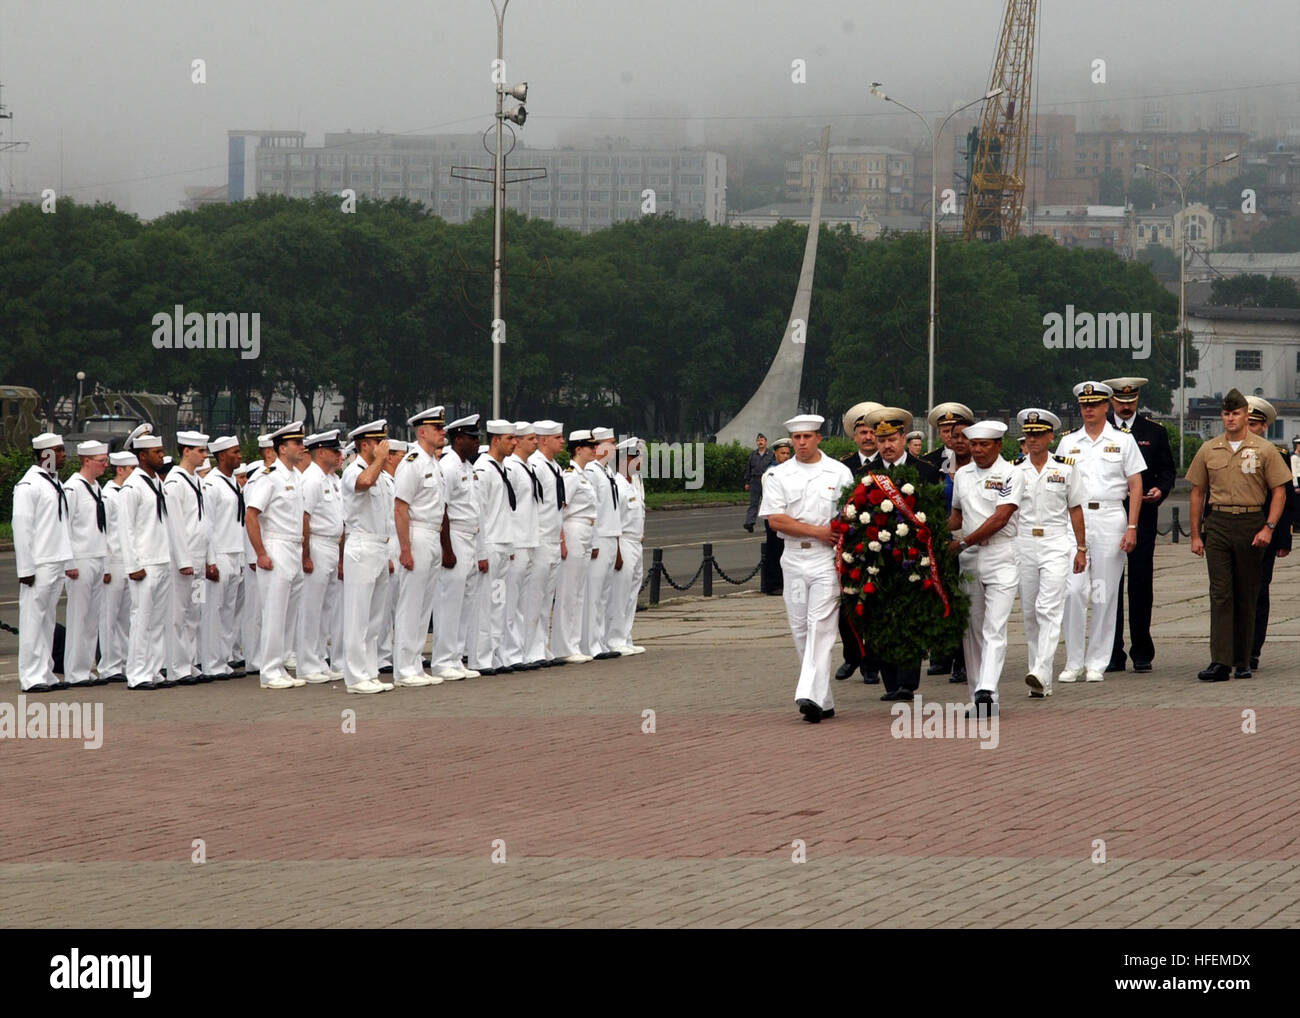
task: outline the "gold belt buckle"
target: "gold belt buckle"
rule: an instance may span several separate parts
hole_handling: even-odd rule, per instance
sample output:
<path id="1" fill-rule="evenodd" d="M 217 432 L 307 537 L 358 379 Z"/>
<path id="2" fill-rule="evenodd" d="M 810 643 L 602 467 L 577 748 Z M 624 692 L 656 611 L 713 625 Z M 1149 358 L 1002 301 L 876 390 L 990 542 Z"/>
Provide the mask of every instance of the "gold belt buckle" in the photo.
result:
<path id="1" fill-rule="evenodd" d="M 809 549 L 813 547 L 813 543 L 809 541 L 805 541 L 800 543 L 800 549 Z"/>
<path id="2" fill-rule="evenodd" d="M 1089 502 L 1086 507 L 1091 510 L 1096 510 L 1100 508 L 1101 502 Z"/>
<path id="3" fill-rule="evenodd" d="M 1032 528 L 1031 532 L 1032 536 L 1036 537 L 1040 537 L 1044 536 L 1045 530 L 1042 528 Z"/>

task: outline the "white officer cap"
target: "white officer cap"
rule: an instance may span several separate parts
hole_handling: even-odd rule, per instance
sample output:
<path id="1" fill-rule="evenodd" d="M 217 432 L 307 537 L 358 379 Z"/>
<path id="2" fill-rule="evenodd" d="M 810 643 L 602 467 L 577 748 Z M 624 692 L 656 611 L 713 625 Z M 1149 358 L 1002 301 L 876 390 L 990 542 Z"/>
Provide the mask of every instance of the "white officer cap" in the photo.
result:
<path id="1" fill-rule="evenodd" d="M 77 455 L 82 458 L 100 455 L 107 455 L 109 451 L 107 444 L 102 442 L 94 441 L 80 442 L 76 448 Z"/>
<path id="2" fill-rule="evenodd" d="M 350 441 L 342 447 L 341 451 L 344 456 L 352 455 L 355 451 L 355 442 Z"/>
<path id="3" fill-rule="evenodd" d="M 128 450 L 137 449 L 160 448 L 162 444 L 160 439 L 152 435 L 153 429 L 151 423 L 145 422 L 136 427 L 128 436 L 123 447 Z"/>
<path id="4" fill-rule="evenodd" d="M 421 424 L 430 424 L 440 426 L 445 426 L 444 407 L 440 405 L 425 410 L 407 419 L 407 424 L 411 426 L 417 426 Z"/>
<path id="5" fill-rule="evenodd" d="M 486 422 L 486 430 L 489 435 L 511 435 L 515 434 L 515 427 L 514 423 L 506 420 L 494 419 Z"/>
<path id="6" fill-rule="evenodd" d="M 623 440 L 616 445 L 616 451 L 626 451 L 630 453 L 629 459 L 639 454 L 641 441 L 638 437 L 633 436 Z"/>
<path id="7" fill-rule="evenodd" d="M 109 454 L 109 464 L 115 467 L 131 466 L 133 467 L 138 466 L 138 458 L 131 452 L 123 451 Z"/>
<path id="8" fill-rule="evenodd" d="M 582 429 L 570 432 L 567 440 L 571 443 L 589 443 L 593 441 L 593 434 L 591 430 Z"/>
<path id="9" fill-rule="evenodd" d="M 388 449 L 390 454 L 397 452 L 404 453 L 408 450 L 408 443 L 400 440 L 389 439 L 388 444 Z"/>
<path id="10" fill-rule="evenodd" d="M 842 424 L 844 432 L 847 436 L 852 437 L 857 424 L 860 421 L 873 411 L 882 408 L 882 404 L 871 401 L 864 401 L 856 404 L 848 409 L 842 417 Z"/>
<path id="11" fill-rule="evenodd" d="M 1023 433 L 1047 432 L 1059 428 L 1061 424 L 1059 417 L 1047 410 L 1040 408 L 1027 408 L 1020 411 L 1017 416 L 1017 421 Z M 969 428 L 965 434 L 969 438 Z"/>
<path id="12" fill-rule="evenodd" d="M 452 432 L 477 434 L 480 415 L 476 413 L 463 417 L 452 422 L 448 425 L 446 429 L 448 437 L 452 437 Z"/>
<path id="13" fill-rule="evenodd" d="M 614 439 L 615 435 L 612 429 L 605 427 L 596 427 L 591 430 L 591 434 L 592 440 L 598 443 Z"/>
<path id="14" fill-rule="evenodd" d="M 387 419 L 379 419 L 353 429 L 348 434 L 349 440 L 358 442 L 362 439 L 372 439 L 381 440 L 387 437 Z"/>
<path id="15" fill-rule="evenodd" d="M 272 448 L 273 444 L 270 434 L 262 434 L 257 437 L 257 442 L 259 449 Z"/>
<path id="16" fill-rule="evenodd" d="M 967 427 L 964 432 L 964 436 L 969 440 L 1000 440 L 1008 430 L 1008 425 L 1000 421 L 984 420 Z"/>
<path id="17" fill-rule="evenodd" d="M 968 425 L 974 423 L 974 416 L 969 407 L 958 402 L 945 402 L 937 405 L 928 412 L 927 420 L 930 425 L 937 428 L 941 425 L 946 425 L 960 423 Z"/>
<path id="18" fill-rule="evenodd" d="M 207 445 L 210 436 L 194 431 L 177 431 L 177 445 L 183 447 L 203 447 Z"/>
<path id="19" fill-rule="evenodd" d="M 784 427 L 792 434 L 800 432 L 821 432 L 825 421 L 821 415 L 811 414 L 803 414 L 791 418 L 784 423 Z"/>
<path id="20" fill-rule="evenodd" d="M 215 439 L 208 444 L 209 453 L 214 455 L 228 449 L 237 447 L 239 443 L 237 438 L 233 436 L 227 436 Z"/>
<path id="21" fill-rule="evenodd" d="M 1082 382 L 1074 386 L 1073 394 L 1080 404 L 1093 404 L 1106 402 L 1111 396 L 1113 392 L 1110 386 L 1104 383 L 1089 380 Z M 966 436 L 969 437 L 969 430 Z"/>
<path id="22" fill-rule="evenodd" d="M 864 421 L 874 432 L 878 438 L 910 429 L 912 422 L 912 413 L 904 408 L 894 407 L 881 407 L 867 414 Z"/>
<path id="23" fill-rule="evenodd" d="M 1124 376 L 1122 377 L 1104 380 L 1103 384 L 1111 387 L 1113 398 L 1120 402 L 1135 402 L 1139 399 L 1141 387 L 1147 384 L 1148 379 L 1143 377 Z"/>
<path id="24" fill-rule="evenodd" d="M 1258 421 L 1262 421 L 1271 427 L 1277 416 L 1277 411 L 1271 403 L 1261 397 L 1247 394 L 1246 399 L 1250 407 L 1249 418 Z"/>
<path id="25" fill-rule="evenodd" d="M 514 434 L 521 437 L 526 435 L 535 434 L 535 430 L 533 422 L 519 421 L 514 423 Z"/>
<path id="26" fill-rule="evenodd" d="M 273 444 L 277 440 L 283 441 L 296 439 L 301 440 L 305 439 L 305 434 L 302 421 L 294 421 L 270 433 L 270 437 Z"/>
<path id="27" fill-rule="evenodd" d="M 313 434 L 306 437 L 304 444 L 307 449 L 324 448 L 338 449 L 340 445 L 339 440 L 340 429 L 333 429 Z"/>
<path id="28" fill-rule="evenodd" d="M 489 445 L 480 445 L 478 448 L 478 454 L 481 455 L 487 454 L 489 451 Z"/>
<path id="29" fill-rule="evenodd" d="M 539 436 L 549 436 L 560 435 L 562 432 L 562 424 L 548 419 L 533 422 L 533 433 Z"/>

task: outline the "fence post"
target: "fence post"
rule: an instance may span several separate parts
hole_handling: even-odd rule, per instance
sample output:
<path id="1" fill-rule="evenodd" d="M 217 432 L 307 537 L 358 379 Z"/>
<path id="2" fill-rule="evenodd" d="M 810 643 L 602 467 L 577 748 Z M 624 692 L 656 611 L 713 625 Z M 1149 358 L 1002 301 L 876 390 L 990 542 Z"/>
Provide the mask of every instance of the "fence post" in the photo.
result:
<path id="1" fill-rule="evenodd" d="M 705 543 L 703 546 L 703 554 L 704 558 L 703 567 L 703 596 L 708 597 L 712 597 L 713 565 L 712 543 Z"/>
<path id="2" fill-rule="evenodd" d="M 656 606 L 659 602 L 663 552 L 663 548 L 654 548 L 652 552 L 652 561 L 649 591 L 649 605 Z"/>
<path id="3" fill-rule="evenodd" d="M 1172 543 L 1178 544 L 1180 540 L 1180 532 L 1179 509 L 1178 505 L 1171 507 L 1172 513 L 1172 523 L 1171 527 Z"/>

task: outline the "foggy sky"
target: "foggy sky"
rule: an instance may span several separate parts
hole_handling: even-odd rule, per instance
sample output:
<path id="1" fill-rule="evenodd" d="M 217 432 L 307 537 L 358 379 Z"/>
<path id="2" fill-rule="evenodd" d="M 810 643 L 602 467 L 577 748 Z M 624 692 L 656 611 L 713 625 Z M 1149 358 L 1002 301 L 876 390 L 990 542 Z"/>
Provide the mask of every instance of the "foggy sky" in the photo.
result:
<path id="1" fill-rule="evenodd" d="M 305 130 L 308 145 L 321 145 L 324 132 L 380 130 L 396 133 L 478 132 L 492 124 L 495 22 L 489 0 L 296 0 L 128 0 L 0 0 L 0 97 L 15 119 L 0 122 L 0 139 L 29 141 L 29 152 L 0 152 L 0 188 L 33 192 L 50 186 L 81 201 L 108 200 L 148 218 L 176 208 L 187 186 L 225 183 L 227 129 Z M 676 110 L 692 143 L 724 143 L 758 124 L 813 125 L 831 122 L 834 140 L 914 132 L 894 110 L 867 95 L 867 83 L 878 79 L 899 99 L 927 113 L 946 111 L 986 90 L 1004 0 L 910 0 L 906 4 L 809 0 L 510 0 L 505 26 L 507 74 L 531 85 L 523 143 L 550 146 L 598 113 L 636 117 Z M 1070 112 L 1084 120 L 1108 108 L 1097 101 L 1168 92 L 1245 88 L 1250 101 L 1300 110 L 1300 5 L 1294 0 L 1068 0 L 1043 0 L 1036 90 L 1042 112 Z M 1182 100 L 1211 106 L 1242 94 L 1229 91 Z M 807 85 L 791 84 L 791 60 L 807 60 Z M 1107 60 L 1107 85 L 1090 83 L 1091 61 Z M 191 60 L 206 60 L 207 84 L 190 84 Z"/>

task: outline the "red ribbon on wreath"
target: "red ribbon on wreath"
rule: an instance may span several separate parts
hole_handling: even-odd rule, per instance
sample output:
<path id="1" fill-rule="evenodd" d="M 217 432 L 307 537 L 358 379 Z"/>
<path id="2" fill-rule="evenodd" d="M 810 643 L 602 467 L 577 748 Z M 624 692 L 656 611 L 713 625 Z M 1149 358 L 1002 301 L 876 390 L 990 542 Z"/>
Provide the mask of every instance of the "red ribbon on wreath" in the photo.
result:
<path id="1" fill-rule="evenodd" d="M 950 610 L 949 602 L 940 582 L 938 568 L 932 545 L 930 529 L 921 522 L 906 502 L 902 494 L 886 474 L 868 474 L 869 479 L 880 488 L 917 533 L 918 538 L 922 540 L 930 563 L 930 577 L 933 589 L 937 591 L 944 608 L 944 617 L 948 617 Z"/>

